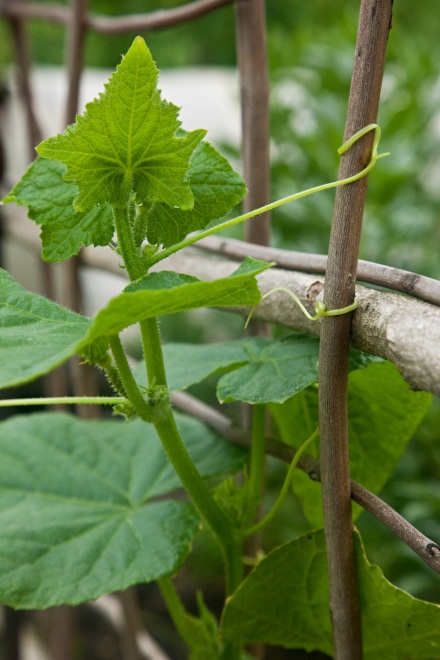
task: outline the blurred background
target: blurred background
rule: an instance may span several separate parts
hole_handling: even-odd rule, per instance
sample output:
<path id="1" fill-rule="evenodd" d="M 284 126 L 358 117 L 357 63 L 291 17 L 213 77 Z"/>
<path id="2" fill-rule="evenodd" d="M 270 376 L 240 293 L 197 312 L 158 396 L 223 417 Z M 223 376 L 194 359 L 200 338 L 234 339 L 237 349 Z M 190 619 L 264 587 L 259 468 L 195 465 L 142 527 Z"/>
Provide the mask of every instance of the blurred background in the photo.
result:
<path id="1" fill-rule="evenodd" d="M 379 151 L 390 151 L 392 156 L 379 161 L 369 183 L 360 257 L 440 279 L 440 44 L 437 0 L 428 0 L 415 7 L 413 0 L 400 0 L 395 3 L 379 117 L 382 135 Z M 351 0 L 270 0 L 266 4 L 271 97 L 271 198 L 276 199 L 337 178 L 338 164 L 337 149 L 342 141 L 356 34 L 359 3 Z M 231 121 L 231 129 L 215 133 L 216 146 L 239 165 L 239 139 L 235 123 L 238 117 L 238 91 L 233 6 L 227 6 L 219 11 L 181 26 L 150 33 L 141 33 L 165 76 L 211 66 L 224 80 L 225 94 L 230 97 L 231 113 L 220 114 L 220 122 Z M 382 497 L 429 537 L 440 540 L 440 404 L 436 399 Z M 358 522 L 372 562 L 378 563 L 392 582 L 416 596 L 440 603 L 438 577 L 373 519 L 364 513 Z M 306 198 L 273 212 L 272 245 L 307 252 L 327 253 L 334 195 L 330 191 Z M 64 27 L 37 20 L 31 22 L 32 59 L 38 66 L 63 66 L 65 50 Z M 89 33 L 86 42 L 86 67 L 113 69 L 136 35 L 104 36 Z M 219 325 L 212 318 L 192 317 L 163 323 L 164 338 L 175 341 L 217 340 L 209 331 Z M 90 0 L 90 12 L 105 15 L 136 13 L 180 6 L 183 0 L 125 0 L 124 4 L 113 0 Z M 292 524 L 291 501 L 283 509 L 267 535 L 267 545 L 286 540 L 286 525 L 288 520 L 288 539 L 302 530 L 301 514 Z M 7 79 L 13 51 L 7 23 L 0 21 L 0 73 Z M 242 336 L 242 320 L 219 314 L 225 338 Z M 197 545 L 186 570 L 199 571 L 199 582 L 203 583 Z M 192 392 L 212 402 L 215 383 L 210 383 Z M 206 570 L 206 581 L 212 581 L 212 567 L 219 560 L 213 547 L 210 566 Z M 278 484 L 280 477 L 275 466 L 269 474 L 269 488 Z M 193 92 L 195 106 L 202 104 L 205 88 Z M 242 229 L 237 227 L 231 235 L 240 238 Z M 205 538 L 204 553 L 210 542 Z M 164 96 L 174 102 L 171 93 Z"/>

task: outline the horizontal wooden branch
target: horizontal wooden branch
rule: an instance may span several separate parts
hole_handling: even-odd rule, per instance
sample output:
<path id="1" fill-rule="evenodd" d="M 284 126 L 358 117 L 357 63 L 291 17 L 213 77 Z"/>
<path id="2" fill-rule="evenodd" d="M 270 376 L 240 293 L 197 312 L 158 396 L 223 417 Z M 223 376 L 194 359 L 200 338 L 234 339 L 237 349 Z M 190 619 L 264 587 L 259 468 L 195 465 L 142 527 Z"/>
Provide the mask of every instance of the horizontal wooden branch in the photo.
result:
<path id="1" fill-rule="evenodd" d="M 353 315 L 352 342 L 355 347 L 393 362 L 413 389 L 426 390 L 440 396 L 440 307 L 396 293 L 379 291 L 358 285 L 355 292 L 360 306 Z M 206 254 L 194 249 L 187 249 L 157 265 L 155 269 L 171 269 L 207 280 L 229 275 L 238 266 L 236 261 Z M 290 289 L 306 304 L 311 313 L 323 287 L 323 279 L 309 273 L 273 268 L 259 275 L 260 290 L 265 293 L 281 285 Z M 265 299 L 255 311 L 254 317 L 299 331 L 319 336 L 320 322 L 309 322 L 296 305 L 283 292 L 277 292 Z M 4 227 L 6 235 L 35 252 L 39 252 L 41 247 L 38 235 L 38 228 L 28 221 L 24 209 L 14 209 L 12 213 L 7 205 L 4 209 L 5 219 Z M 86 248 L 81 252 L 83 264 L 122 275 L 117 256 L 107 248 Z M 245 315 L 248 311 L 242 308 L 232 310 Z M 270 258 L 270 248 L 266 257 Z"/>
<path id="2" fill-rule="evenodd" d="M 277 266 L 286 269 L 312 273 L 325 274 L 328 256 L 274 248 L 268 248 L 234 239 L 211 236 L 200 241 L 197 246 L 204 250 L 236 259 L 242 259 L 247 256 L 275 262 Z M 401 292 L 431 303 L 440 306 L 440 281 L 429 277 L 401 269 L 363 260 L 358 260 L 357 281 L 379 286 Z"/>
<path id="3" fill-rule="evenodd" d="M 440 574 L 440 549 L 439 545 L 424 535 L 391 507 L 378 497 L 356 482 L 351 480 L 351 499 L 368 511 L 397 536 L 409 547 L 433 570 Z M 249 433 L 244 429 L 235 425 L 232 420 L 218 411 L 186 393 L 180 392 L 173 394 L 172 399 L 175 406 L 197 418 L 216 430 L 235 444 L 246 448 L 250 447 L 250 440 Z M 275 441 L 269 439 L 266 443 L 266 450 L 268 454 L 290 464 L 295 454 L 294 449 Z M 298 467 L 308 474 L 313 480 L 320 481 L 320 470 L 319 461 L 312 457 L 303 455 L 298 462 Z"/>
<path id="4" fill-rule="evenodd" d="M 413 389 L 426 390 L 440 396 L 440 307 L 396 293 L 379 291 L 359 285 L 355 288 L 359 306 L 353 315 L 351 339 L 354 347 L 393 362 Z M 264 294 L 278 287 L 284 287 L 293 291 L 304 303 L 310 312 L 314 313 L 314 302 L 320 299 L 324 280 L 313 275 L 273 267 L 258 277 L 260 290 Z M 291 301 L 284 292 L 277 291 L 265 299 L 255 310 L 254 318 L 278 324 L 299 331 L 319 335 L 321 323 L 308 321 L 296 304 Z M 204 279 L 213 279 L 229 275 L 237 266 L 236 262 L 200 255 L 195 252 L 185 251 L 161 264 L 161 268 L 169 268 Z M 247 309 L 241 308 L 233 311 L 247 315 Z"/>
<path id="5" fill-rule="evenodd" d="M 84 21 L 84 26 L 93 31 L 105 34 L 119 34 L 168 28 L 192 20 L 227 5 L 232 4 L 233 0 L 195 0 L 195 1 L 173 9 L 153 11 L 149 13 L 114 16 L 106 16 L 87 14 Z M 45 5 L 29 2 L 12 3 L 7 1 L 0 3 L 0 15 L 17 18 L 28 19 L 37 19 L 69 25 L 72 17 L 71 9 L 62 5 L 55 4 Z"/>

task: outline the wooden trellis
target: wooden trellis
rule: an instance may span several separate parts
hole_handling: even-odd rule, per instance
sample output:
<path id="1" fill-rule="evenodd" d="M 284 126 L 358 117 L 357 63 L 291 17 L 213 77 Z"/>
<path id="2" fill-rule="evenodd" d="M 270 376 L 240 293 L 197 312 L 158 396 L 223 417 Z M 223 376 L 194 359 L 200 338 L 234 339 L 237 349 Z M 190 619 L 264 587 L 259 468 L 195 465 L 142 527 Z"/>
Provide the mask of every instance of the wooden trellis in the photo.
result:
<path id="1" fill-rule="evenodd" d="M 329 308 L 343 307 L 351 301 L 356 279 L 391 289 L 393 293 L 379 292 L 359 286 L 355 292 L 360 305 L 352 322 L 348 315 L 312 325 L 297 310 L 275 294 L 257 309 L 255 318 L 323 335 L 321 363 L 328 365 L 328 375 L 321 373 L 320 385 L 324 402 L 320 410 L 329 436 L 323 439 L 322 467 L 303 461 L 301 467 L 318 479 L 322 473 L 331 582 L 336 658 L 354 660 L 361 657 L 359 608 L 352 563 L 351 518 L 347 515 L 346 498 L 357 501 L 396 533 L 436 571 L 440 571 L 440 549 L 360 485 L 349 482 L 349 472 L 340 467 L 346 460 L 346 447 L 334 448 L 347 431 L 344 395 L 346 373 L 333 360 L 334 352 L 342 356 L 350 338 L 355 347 L 394 361 L 411 386 L 440 394 L 440 281 L 381 265 L 357 261 L 357 248 L 367 181 L 363 178 L 357 185 L 338 189 L 329 257 L 269 249 L 270 222 L 267 214 L 246 225 L 245 242 L 216 238 L 205 239 L 188 257 L 184 254 L 176 256 L 177 270 L 207 279 L 224 275 L 235 268 L 234 260 L 248 255 L 276 262 L 277 268 L 262 274 L 260 282 L 263 293 L 281 284 L 288 287 L 307 303 L 313 303 L 323 288 L 315 283 L 328 270 L 324 296 Z M 67 32 L 66 74 L 68 78 L 68 91 L 64 113 L 66 124 L 73 122 L 77 110 L 86 32 L 93 31 L 103 34 L 136 33 L 172 27 L 228 5 L 235 5 L 238 64 L 241 94 L 243 172 L 250 193 L 245 201 L 245 211 L 260 207 L 269 201 L 268 79 L 265 42 L 264 0 L 195 0 L 176 9 L 128 16 L 108 17 L 90 14 L 87 0 L 72 0 L 69 6 L 33 3 L 22 0 L 4 0 L 0 5 L 0 15 L 10 24 L 20 76 L 20 87 L 27 118 L 30 159 L 41 134 L 35 111 L 30 80 L 30 63 L 27 22 L 36 19 L 64 24 Z M 376 119 L 387 36 L 390 24 L 392 0 L 362 0 L 359 31 L 346 131 L 346 137 Z M 110 272 L 116 267 L 113 253 L 84 249 L 80 257 L 65 266 L 68 275 L 62 302 L 73 309 L 81 310 L 81 298 L 76 269 L 82 264 L 92 264 Z M 174 403 L 190 410 L 233 440 L 246 445 L 247 431 L 237 432 L 224 417 L 196 403 L 184 395 L 178 395 Z M 371 141 L 368 135 L 343 161 L 341 177 L 358 170 L 369 154 Z M 4 231 L 33 250 L 39 249 L 36 233 L 15 221 L 5 223 Z M 82 394 L 94 385 L 84 378 L 88 370 L 73 370 L 74 376 L 82 379 L 74 388 Z M 417 319 L 423 319 L 425 341 L 422 352 L 412 329 Z M 50 267 L 44 265 L 47 296 L 53 293 Z M 58 379 L 52 386 L 58 392 L 67 385 Z M 347 243 L 347 226 L 358 227 Z M 58 660 L 69 656 L 63 646 L 56 656 Z M 344 573 L 334 567 L 341 562 L 341 552 L 344 557 Z M 332 393 L 326 402 L 325 397 L 330 376 Z M 223 259 L 208 258 L 205 252 L 214 252 Z M 352 208 L 357 209 L 358 221 L 353 220 Z M 141 657 L 135 648 L 129 657 Z M 330 404 L 334 409 L 331 415 L 327 409 Z M 282 459 L 291 459 L 288 451 Z M 337 287 L 342 280 L 347 286 Z M 279 450 L 269 447 L 274 455 Z M 341 395 L 334 394 L 339 386 Z"/>

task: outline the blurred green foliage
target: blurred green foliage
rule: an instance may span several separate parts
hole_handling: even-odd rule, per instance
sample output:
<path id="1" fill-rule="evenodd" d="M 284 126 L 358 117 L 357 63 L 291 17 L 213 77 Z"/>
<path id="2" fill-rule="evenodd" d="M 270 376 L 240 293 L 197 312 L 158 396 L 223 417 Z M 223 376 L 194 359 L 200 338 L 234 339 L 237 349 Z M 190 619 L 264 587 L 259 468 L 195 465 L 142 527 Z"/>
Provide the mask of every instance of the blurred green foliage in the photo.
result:
<path id="1" fill-rule="evenodd" d="M 428 0 L 416 7 L 412 0 L 399 0 L 394 7 L 394 18 L 389 43 L 379 120 L 384 135 L 379 150 L 392 152 L 390 157 L 379 161 L 370 178 L 360 257 L 412 270 L 440 278 L 440 41 L 438 37 L 438 1 Z M 342 142 L 357 26 L 358 1 L 346 0 L 267 0 L 269 62 L 271 75 L 272 195 L 273 199 L 337 178 L 338 148 Z M 440 451 L 439 446 L 440 404 L 437 399 L 398 468 L 395 479 L 385 488 L 385 499 L 431 538 L 440 539 Z M 180 27 L 142 34 L 161 68 L 194 65 L 236 66 L 233 6 L 229 6 Z M 401 543 L 367 513 L 358 521 L 371 559 L 381 565 L 389 579 L 415 595 L 438 601 L 438 585 L 430 570 Z M 294 203 L 273 213 L 275 245 L 311 252 L 327 252 L 334 194 L 328 191 Z M 31 22 L 32 59 L 43 64 L 61 64 L 64 59 L 65 36 L 63 27 L 40 21 Z M 107 36 L 87 34 L 85 64 L 113 68 L 135 35 Z M 127 0 L 122 4 L 113 0 L 90 0 L 90 11 L 96 14 L 117 15 L 183 6 L 184 0 Z M 302 531 L 303 519 L 293 523 L 290 502 L 267 532 L 267 540 L 285 541 L 288 528 L 291 534 Z M 194 339 L 194 333 L 204 337 L 217 322 L 209 313 L 200 323 L 169 324 L 169 338 L 182 338 L 181 327 Z M 8 28 L 4 20 L 0 25 L 0 64 L 10 62 L 13 52 Z M 281 477 L 282 467 L 271 462 L 268 478 L 270 500 Z M 241 333 L 239 321 L 230 334 Z"/>

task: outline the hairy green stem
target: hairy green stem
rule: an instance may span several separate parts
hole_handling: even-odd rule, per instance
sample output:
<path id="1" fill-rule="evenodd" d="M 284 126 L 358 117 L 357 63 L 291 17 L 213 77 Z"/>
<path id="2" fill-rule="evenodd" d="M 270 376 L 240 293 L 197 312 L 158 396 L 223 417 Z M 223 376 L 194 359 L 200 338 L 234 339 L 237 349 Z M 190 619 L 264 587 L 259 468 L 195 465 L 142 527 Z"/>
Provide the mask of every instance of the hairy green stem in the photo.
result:
<path id="1" fill-rule="evenodd" d="M 166 577 L 158 579 L 157 581 L 161 594 L 174 625 L 180 635 L 187 645 L 191 647 L 192 638 L 188 633 L 188 628 L 187 623 L 189 615 L 186 610 L 171 578 Z"/>
<path id="2" fill-rule="evenodd" d="M 149 423 L 151 414 L 150 409 L 139 388 L 135 380 L 120 339 L 118 335 L 110 335 L 108 338 L 115 362 L 118 368 L 121 379 L 129 401 L 131 402 L 140 418 Z"/>
<path id="3" fill-rule="evenodd" d="M 157 318 L 151 318 L 140 322 L 141 335 L 149 386 L 161 385 L 167 388 L 167 381 L 160 336 L 159 325 Z"/>
<path id="4" fill-rule="evenodd" d="M 115 226 L 118 242 L 118 247 L 122 257 L 129 277 L 131 281 L 138 279 L 146 273 L 146 268 L 141 257 L 141 253 L 139 248 L 135 242 L 131 225 L 129 218 L 129 202 L 125 203 L 112 205 Z"/>
<path id="5" fill-rule="evenodd" d="M 200 475 L 188 453 L 177 427 L 171 411 L 168 418 L 155 424 L 156 430 L 170 460 L 203 520 L 215 535 L 223 551 L 226 569 L 226 589 L 228 594 L 232 593 L 240 583 L 242 578 L 241 544 L 237 530 L 232 522 L 216 502 L 205 482 Z"/>

